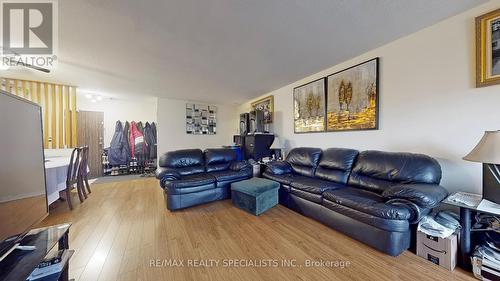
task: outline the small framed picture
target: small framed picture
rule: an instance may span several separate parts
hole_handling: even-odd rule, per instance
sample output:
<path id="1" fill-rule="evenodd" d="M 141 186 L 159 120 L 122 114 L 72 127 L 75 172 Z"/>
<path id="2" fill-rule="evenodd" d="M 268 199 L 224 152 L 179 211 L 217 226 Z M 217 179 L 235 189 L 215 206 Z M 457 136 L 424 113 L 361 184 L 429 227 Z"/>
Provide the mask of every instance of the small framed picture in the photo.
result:
<path id="1" fill-rule="evenodd" d="M 271 95 L 269 96 L 254 102 L 252 102 L 251 106 L 253 110 L 262 110 L 264 113 L 264 122 L 265 124 L 269 124 L 273 122 L 274 102 L 274 97 L 275 96 Z"/>
<path id="2" fill-rule="evenodd" d="M 500 9 L 496 10 L 480 16 L 475 19 L 476 27 L 476 87 L 482 87 L 496 84 L 500 84 Z"/>

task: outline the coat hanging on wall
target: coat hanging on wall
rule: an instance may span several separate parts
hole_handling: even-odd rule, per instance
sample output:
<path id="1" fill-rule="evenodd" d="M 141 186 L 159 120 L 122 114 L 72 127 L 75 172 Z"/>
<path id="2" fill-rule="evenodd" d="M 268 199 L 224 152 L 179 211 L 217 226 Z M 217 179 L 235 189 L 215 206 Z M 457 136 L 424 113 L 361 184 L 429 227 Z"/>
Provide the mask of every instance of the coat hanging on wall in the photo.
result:
<path id="1" fill-rule="evenodd" d="M 151 127 L 152 132 L 154 141 L 152 152 L 150 154 L 150 159 L 156 159 L 157 157 L 157 130 L 155 122 L 152 122 Z"/>
<path id="2" fill-rule="evenodd" d="M 148 122 L 146 122 L 144 128 L 144 138 L 146 147 L 146 151 L 145 154 L 147 159 L 155 159 L 156 157 L 156 139 L 154 134 L 152 125 Z"/>
<path id="3" fill-rule="evenodd" d="M 125 147 L 126 145 L 127 149 L 127 162 L 130 162 L 131 158 L 132 158 L 131 155 L 129 138 L 130 132 L 130 123 L 127 121 L 126 121 L 124 126 L 123 133 L 124 134 L 123 141 Z"/>
<path id="4" fill-rule="evenodd" d="M 144 160 L 144 137 L 143 133 L 139 130 L 138 124 L 136 122 L 132 121 L 130 124 L 130 135 L 129 140 L 131 149 L 131 153 L 132 157 L 134 157 L 140 162 Z"/>
<path id="5" fill-rule="evenodd" d="M 127 165 L 129 160 L 128 157 L 129 154 L 128 149 L 124 143 L 124 139 L 126 138 L 121 122 L 117 120 L 115 130 L 110 146 L 108 157 L 109 164 L 114 165 Z"/>

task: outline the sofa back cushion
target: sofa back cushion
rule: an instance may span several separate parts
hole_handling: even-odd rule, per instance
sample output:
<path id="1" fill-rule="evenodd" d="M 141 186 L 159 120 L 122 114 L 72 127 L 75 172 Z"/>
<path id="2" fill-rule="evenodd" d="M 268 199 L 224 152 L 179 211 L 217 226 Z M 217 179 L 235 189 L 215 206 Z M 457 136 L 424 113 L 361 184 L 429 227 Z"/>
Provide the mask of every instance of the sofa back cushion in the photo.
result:
<path id="1" fill-rule="evenodd" d="M 355 160 L 359 153 L 357 150 L 341 148 L 330 148 L 323 151 L 322 155 L 315 173 L 315 177 L 334 182 L 338 183 L 347 184 L 348 179 L 350 174 Z"/>
<path id="2" fill-rule="evenodd" d="M 205 171 L 204 159 L 203 152 L 199 149 L 187 149 L 183 150 L 170 151 L 164 154 L 159 158 L 159 166 L 174 169 L 182 175 L 188 175 L 193 174 L 200 173 Z"/>
<path id="3" fill-rule="evenodd" d="M 353 169 L 349 177 L 348 183 L 349 185 L 376 192 L 381 193 L 388 187 L 397 184 L 413 184 L 418 183 L 435 184 L 439 184 L 441 177 L 441 168 L 438 162 L 434 159 L 426 155 L 409 153 L 399 153 L 375 151 L 364 151 L 359 153 Z"/>
<path id="4" fill-rule="evenodd" d="M 295 148 L 290 151 L 287 156 L 286 160 L 291 166 L 294 173 L 305 176 L 313 177 L 322 153 L 322 149 L 316 148 L 301 147 L 299 148 Z"/>
<path id="5" fill-rule="evenodd" d="M 231 149 L 219 148 L 214 149 L 206 149 L 204 153 L 205 153 L 205 161 L 206 171 L 209 172 L 220 171 L 229 169 L 231 163 L 237 160 L 237 155 L 235 150 Z"/>

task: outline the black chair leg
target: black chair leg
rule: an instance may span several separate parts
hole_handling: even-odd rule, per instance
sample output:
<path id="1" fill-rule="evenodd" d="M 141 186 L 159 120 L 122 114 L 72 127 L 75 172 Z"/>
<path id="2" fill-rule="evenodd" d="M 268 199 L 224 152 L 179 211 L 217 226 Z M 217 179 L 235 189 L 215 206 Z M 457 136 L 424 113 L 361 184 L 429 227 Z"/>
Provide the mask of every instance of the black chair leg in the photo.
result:
<path id="1" fill-rule="evenodd" d="M 72 210 L 73 210 L 73 207 L 71 199 L 71 186 L 67 186 L 65 192 L 66 196 L 66 200 L 68 203 L 69 209 Z"/>
<path id="2" fill-rule="evenodd" d="M 87 195 L 84 182 L 83 178 L 80 178 L 79 183 L 80 183 L 79 185 L 81 189 L 82 193 L 84 197 L 84 199 L 87 199 L 88 198 Z"/>
<path id="3" fill-rule="evenodd" d="M 88 179 L 86 176 L 84 180 L 85 184 L 85 185 L 87 189 L 89 194 L 91 193 L 90 185 L 88 181 Z"/>
<path id="4" fill-rule="evenodd" d="M 80 181 L 77 181 L 76 185 L 77 185 L 76 187 L 80 202 L 83 203 L 84 200 L 83 195 L 81 188 L 81 186 Z"/>

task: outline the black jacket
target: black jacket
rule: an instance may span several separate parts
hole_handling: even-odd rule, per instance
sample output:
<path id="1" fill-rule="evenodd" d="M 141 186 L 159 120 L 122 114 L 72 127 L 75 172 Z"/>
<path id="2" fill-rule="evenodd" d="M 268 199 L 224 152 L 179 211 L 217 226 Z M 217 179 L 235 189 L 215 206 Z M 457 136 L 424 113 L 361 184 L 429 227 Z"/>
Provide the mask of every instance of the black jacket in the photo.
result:
<path id="1" fill-rule="evenodd" d="M 125 137 L 123 127 L 121 122 L 117 120 L 115 128 L 115 132 L 112 139 L 108 155 L 108 160 L 111 165 L 124 165 L 128 164 L 128 146 L 125 145 L 124 141 Z"/>
<path id="2" fill-rule="evenodd" d="M 151 125 L 152 136 L 153 140 L 153 144 L 150 150 L 150 158 L 152 159 L 156 159 L 157 157 L 157 130 L 155 122 L 152 122 Z"/>

